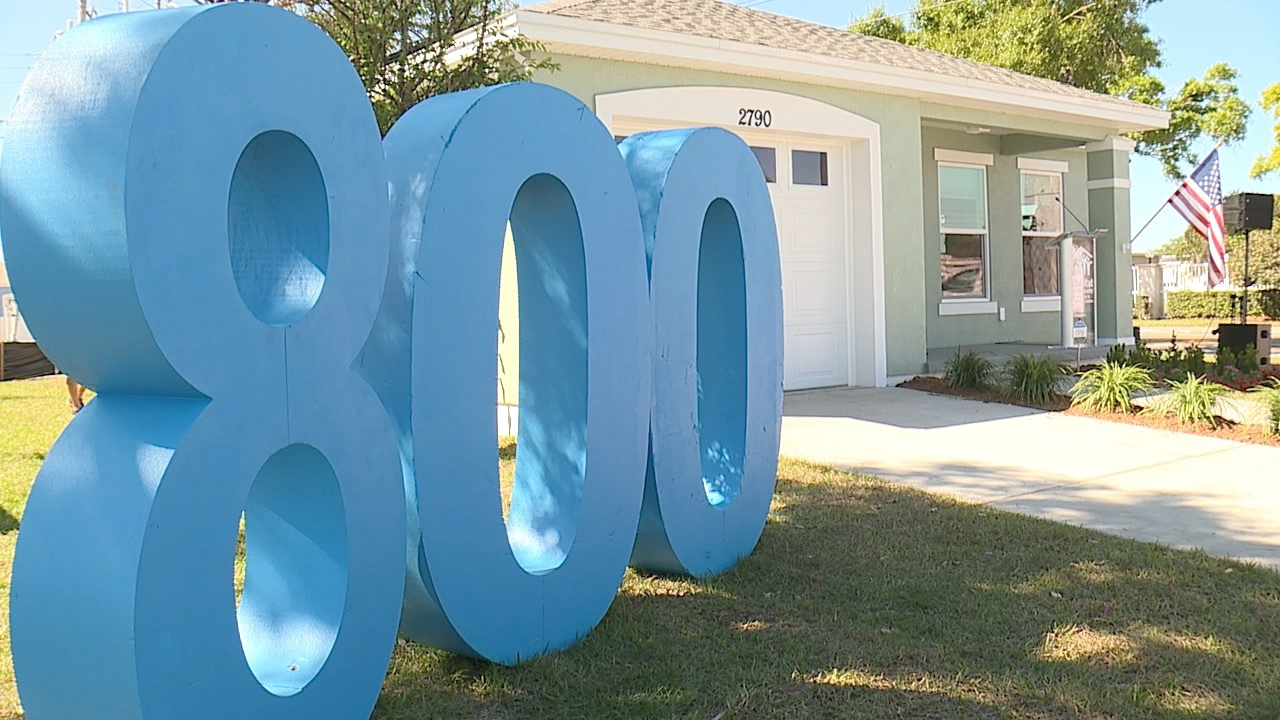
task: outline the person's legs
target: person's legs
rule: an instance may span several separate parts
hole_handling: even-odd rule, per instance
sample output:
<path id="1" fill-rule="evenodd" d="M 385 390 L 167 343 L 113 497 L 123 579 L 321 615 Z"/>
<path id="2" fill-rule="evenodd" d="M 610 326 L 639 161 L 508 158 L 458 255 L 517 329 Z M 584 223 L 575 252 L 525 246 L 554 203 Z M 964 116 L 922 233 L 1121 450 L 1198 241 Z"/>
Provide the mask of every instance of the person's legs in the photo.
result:
<path id="1" fill-rule="evenodd" d="M 83 401 L 84 387 L 68 376 L 66 379 L 70 403 L 73 414 L 79 412 L 83 407 Z"/>

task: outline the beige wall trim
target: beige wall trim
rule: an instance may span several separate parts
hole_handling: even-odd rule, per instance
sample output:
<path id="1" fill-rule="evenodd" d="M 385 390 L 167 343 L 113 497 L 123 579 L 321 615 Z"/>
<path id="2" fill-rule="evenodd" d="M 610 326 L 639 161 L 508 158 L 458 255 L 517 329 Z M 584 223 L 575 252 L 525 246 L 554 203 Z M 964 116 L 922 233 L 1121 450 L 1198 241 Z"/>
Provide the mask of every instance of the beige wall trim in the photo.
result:
<path id="1" fill-rule="evenodd" d="M 1086 186 L 1088 190 L 1119 189 L 1129 189 L 1133 186 L 1130 178 L 1104 178 L 1102 179 L 1092 180 L 1088 181 Z"/>
<path id="2" fill-rule="evenodd" d="M 1018 157 L 1018 169 L 1023 170 L 1059 173 L 1066 173 L 1069 169 L 1069 163 L 1065 161 L 1038 158 L 1024 157 Z"/>
<path id="3" fill-rule="evenodd" d="M 989 153 L 981 153 L 940 148 L 935 148 L 934 155 L 935 161 L 975 165 L 992 166 L 994 163 L 994 155 Z"/>

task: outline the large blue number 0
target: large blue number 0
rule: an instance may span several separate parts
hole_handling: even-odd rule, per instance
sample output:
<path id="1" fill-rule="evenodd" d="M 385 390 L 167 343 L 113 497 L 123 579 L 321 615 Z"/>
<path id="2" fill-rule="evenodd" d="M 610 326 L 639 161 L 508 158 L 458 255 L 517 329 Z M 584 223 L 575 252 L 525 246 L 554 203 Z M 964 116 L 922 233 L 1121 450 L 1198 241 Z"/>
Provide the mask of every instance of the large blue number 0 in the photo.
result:
<path id="1" fill-rule="evenodd" d="M 411 542 L 403 631 L 419 642 L 508 664 L 569 645 L 595 627 L 615 596 L 630 553 L 641 502 L 650 382 L 650 326 L 640 221 L 625 166 L 605 128 L 581 102 L 551 87 L 525 83 L 457 93 L 428 100 L 406 113 L 386 137 L 397 248 L 387 299 L 363 364 L 399 422 L 409 470 Z M 504 231 L 509 220 L 514 239 L 519 286 L 521 353 L 519 446 L 510 512 L 504 528 L 497 475 L 495 394 L 498 293 Z"/>
<path id="2" fill-rule="evenodd" d="M 631 564 L 645 569 L 703 576 L 725 571 L 751 552 L 763 531 L 774 490 L 780 437 L 782 316 L 780 261 L 771 201 L 756 158 L 742 140 L 722 129 L 698 129 L 639 134 L 621 143 L 641 207 L 650 271 L 651 297 L 655 327 L 650 453 L 643 510 Z"/>
<path id="3" fill-rule="evenodd" d="M 13 657 L 24 706 L 31 717 L 185 718 L 353 718 L 371 713 L 393 645 L 403 585 L 404 499 L 393 425 L 372 390 L 349 369 L 377 314 L 388 254 L 386 171 L 376 123 L 358 77 L 339 48 L 310 23 L 281 10 L 249 4 L 103 18 L 72 30 L 40 59 L 11 117 L 0 178 L 4 242 L 26 317 L 55 363 L 101 393 L 59 439 L 40 472 L 26 509 L 15 562 L 11 603 Z M 247 562 L 242 601 L 236 606 L 232 577 L 241 511 L 245 516 Z"/>

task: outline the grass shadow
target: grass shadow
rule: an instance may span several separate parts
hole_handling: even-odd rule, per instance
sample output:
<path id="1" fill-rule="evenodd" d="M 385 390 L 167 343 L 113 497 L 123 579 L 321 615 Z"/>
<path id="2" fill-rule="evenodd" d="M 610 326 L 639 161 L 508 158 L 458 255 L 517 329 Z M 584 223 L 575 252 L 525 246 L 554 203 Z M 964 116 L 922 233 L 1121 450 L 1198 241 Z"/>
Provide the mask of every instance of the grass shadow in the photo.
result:
<path id="1" fill-rule="evenodd" d="M 1264 569 L 948 500 L 849 474 L 789 461 L 783 465 L 771 519 L 755 553 L 721 577 L 699 581 L 629 572 L 615 603 L 598 628 L 574 648 L 512 668 L 494 666 L 401 642 L 374 718 L 453 717 L 500 718 L 849 718 L 1274 717 L 1280 714 L 1280 576 Z"/>

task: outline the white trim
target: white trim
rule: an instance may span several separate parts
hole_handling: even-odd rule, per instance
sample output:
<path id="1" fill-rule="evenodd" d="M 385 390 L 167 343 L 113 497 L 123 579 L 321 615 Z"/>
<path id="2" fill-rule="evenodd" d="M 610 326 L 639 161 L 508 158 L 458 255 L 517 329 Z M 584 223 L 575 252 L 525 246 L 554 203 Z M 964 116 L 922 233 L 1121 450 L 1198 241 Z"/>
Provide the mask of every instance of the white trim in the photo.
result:
<path id="1" fill-rule="evenodd" d="M 1111 136 L 1106 139 L 1088 143 L 1084 146 L 1087 152 L 1111 151 L 1132 152 L 1136 149 L 1137 142 L 1129 138 L 1121 136 Z"/>
<path id="2" fill-rule="evenodd" d="M 1105 96 L 1077 96 L 919 70 L 668 31 L 653 30 L 516 9 L 510 16 L 518 33 L 542 44 L 550 53 L 654 64 L 685 69 L 697 69 L 862 90 L 970 108 L 1105 127 L 1117 133 L 1167 128 L 1170 116 L 1167 112 L 1134 104 L 1120 103 Z"/>
<path id="3" fill-rule="evenodd" d="M 991 226 L 990 209 L 991 202 L 990 195 L 989 172 L 987 167 L 979 164 L 960 164 L 939 159 L 936 170 L 938 179 L 937 192 L 939 231 L 944 240 L 947 235 L 978 235 L 982 237 L 982 267 L 984 292 L 982 298 L 971 298 L 941 299 L 945 303 L 972 303 L 976 301 L 990 301 L 992 291 L 991 282 L 992 272 L 990 224 Z M 941 167 L 960 167 L 979 170 L 982 174 L 982 179 L 984 198 L 984 217 L 985 227 L 981 229 L 973 228 L 965 229 L 945 227 L 942 223 L 944 218 L 941 206 L 942 192 L 940 171 Z M 935 157 L 940 152 L 973 157 L 981 154 L 935 149 Z M 975 312 L 943 312 L 940 307 L 939 315 L 966 314 L 978 314 Z"/>
<path id="4" fill-rule="evenodd" d="M 1048 296 L 1024 296 L 1021 302 L 1021 311 L 1024 313 L 1061 312 L 1062 299 L 1060 295 L 1050 295 Z"/>
<path id="5" fill-rule="evenodd" d="M 941 148 L 935 148 L 934 155 L 935 162 L 943 162 L 958 163 L 972 165 L 990 166 L 994 165 L 994 155 L 989 153 L 981 153 L 947 149 Z"/>
<path id="6" fill-rule="evenodd" d="M 1120 189 L 1131 189 L 1132 185 L 1131 179 L 1127 178 L 1105 178 L 1103 179 L 1091 180 L 1086 183 L 1087 190 Z"/>
<path id="7" fill-rule="evenodd" d="M 1019 170 L 1035 171 L 1040 172 L 1066 174 L 1069 170 L 1069 163 L 1065 161 L 1027 157 L 1018 157 L 1018 166 Z"/>
<path id="8" fill-rule="evenodd" d="M 739 107 L 769 108 L 773 119 L 769 128 L 749 128 L 752 134 L 796 134 L 816 136 L 845 150 L 844 185 L 845 189 L 846 261 L 849 385 L 884 387 L 887 381 L 887 327 L 885 301 L 883 204 L 880 127 L 876 122 L 834 106 L 808 98 L 780 92 L 747 88 L 686 86 L 644 89 L 597 95 L 595 101 L 596 114 L 612 133 L 619 126 L 635 129 L 684 126 L 717 126 L 732 130 L 747 130 L 737 126 Z"/>
<path id="9" fill-rule="evenodd" d="M 985 314 L 995 314 L 999 313 L 998 303 L 994 301 L 978 299 L 973 300 L 963 299 L 943 299 L 939 304 L 938 312 L 940 316 L 974 315 Z"/>
<path id="10" fill-rule="evenodd" d="M 1136 343 L 1136 338 L 1132 336 L 1121 338 L 1098 338 L 1098 344 L 1107 346 L 1120 345 L 1134 346 Z"/>

